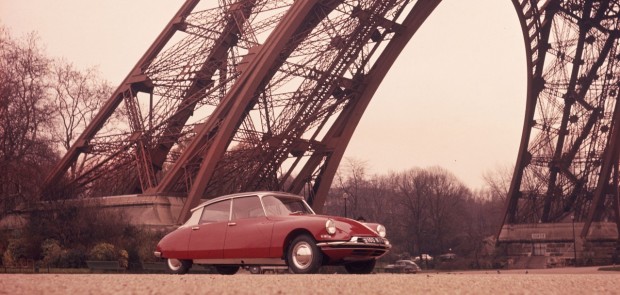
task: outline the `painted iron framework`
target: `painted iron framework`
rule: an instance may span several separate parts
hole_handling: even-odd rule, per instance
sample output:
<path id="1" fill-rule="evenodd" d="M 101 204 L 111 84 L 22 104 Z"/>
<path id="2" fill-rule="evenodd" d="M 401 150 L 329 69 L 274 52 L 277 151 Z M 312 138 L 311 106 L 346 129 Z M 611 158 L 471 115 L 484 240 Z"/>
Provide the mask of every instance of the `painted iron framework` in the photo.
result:
<path id="1" fill-rule="evenodd" d="M 400 52 L 441 0 L 227 0 L 211 1 L 187 0 L 47 179 L 45 196 L 52 198 L 67 194 L 97 196 L 137 193 L 188 196 L 178 222 L 183 221 L 200 199 L 228 193 L 257 190 L 281 190 L 305 195 L 315 210 L 320 212 L 337 168 L 352 134 L 375 91 Z"/>
<path id="2" fill-rule="evenodd" d="M 618 200 L 618 165 L 620 126 L 620 106 L 617 102 L 620 97 L 620 48 L 618 42 L 620 35 L 620 1 L 614 0 L 512 0 L 520 20 L 524 36 L 527 55 L 528 81 L 526 111 L 518 158 L 506 205 L 504 224 L 570 223 L 574 220 L 584 224 L 581 234 L 581 238 L 587 238 L 593 222 L 616 222 L 620 228 Z"/>

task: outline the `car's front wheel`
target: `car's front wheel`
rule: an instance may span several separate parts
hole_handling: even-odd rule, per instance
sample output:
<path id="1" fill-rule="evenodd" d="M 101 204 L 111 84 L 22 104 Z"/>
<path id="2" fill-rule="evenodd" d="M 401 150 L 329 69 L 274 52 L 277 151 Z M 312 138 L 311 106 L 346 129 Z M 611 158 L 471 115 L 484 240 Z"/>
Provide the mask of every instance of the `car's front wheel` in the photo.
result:
<path id="1" fill-rule="evenodd" d="M 217 272 L 222 275 L 233 275 L 237 273 L 240 267 L 238 266 L 215 266 Z"/>
<path id="2" fill-rule="evenodd" d="M 259 266 L 252 266 L 248 268 L 250 269 L 249 270 L 251 274 L 260 274 L 261 272 L 261 267 Z"/>
<path id="3" fill-rule="evenodd" d="M 367 274 L 371 273 L 374 269 L 375 268 L 376 260 L 372 259 L 374 260 L 365 261 L 361 261 L 349 263 L 344 265 L 344 266 L 348 273 L 353 274 Z"/>
<path id="4" fill-rule="evenodd" d="M 307 235 L 300 235 L 293 240 L 288 248 L 287 257 L 287 262 L 289 269 L 292 273 L 303 274 L 317 273 L 322 263 L 322 254 L 316 245 L 316 241 L 311 237 Z"/>
<path id="5" fill-rule="evenodd" d="M 192 261 L 190 260 L 181 260 L 172 258 L 168 258 L 166 263 L 169 271 L 174 274 L 185 274 L 188 272 L 192 265 Z"/>

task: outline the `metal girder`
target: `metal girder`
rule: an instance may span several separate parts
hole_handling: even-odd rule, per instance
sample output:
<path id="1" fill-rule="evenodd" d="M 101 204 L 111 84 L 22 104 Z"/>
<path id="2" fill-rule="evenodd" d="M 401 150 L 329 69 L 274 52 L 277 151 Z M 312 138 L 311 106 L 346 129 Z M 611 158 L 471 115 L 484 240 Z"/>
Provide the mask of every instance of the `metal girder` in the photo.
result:
<path id="1" fill-rule="evenodd" d="M 301 191 L 308 180 L 316 179 L 308 201 L 316 212 L 321 212 L 325 203 L 328 191 L 347 146 L 363 114 L 383 79 L 401 52 L 426 19 L 439 4 L 442 0 L 429 0 L 427 1 L 418 1 L 400 25 L 401 29 L 389 43 L 365 78 L 363 82 L 359 83 L 360 88 L 352 91 L 356 95 L 351 104 L 347 105 L 330 129 L 323 140 L 324 146 L 329 147 L 323 150 L 315 151 L 288 190 L 293 191 Z M 312 175 L 322 163 L 322 166 L 317 175 Z"/>
<path id="2" fill-rule="evenodd" d="M 43 195 L 50 195 L 56 185 L 61 194 L 69 188 L 85 196 L 152 192 L 162 176 L 162 170 L 175 161 L 186 143 L 219 103 L 239 74 L 237 66 L 250 47 L 255 46 L 274 28 L 283 13 L 294 0 L 244 0 L 229 4 L 225 1 L 215 2 L 187 0 L 179 11 L 82 134 L 48 178 L 46 185 L 49 189 Z M 170 193 L 183 193 L 182 189 Z"/>
<path id="3" fill-rule="evenodd" d="M 59 183 L 65 175 L 70 166 L 75 164 L 79 156 L 87 150 L 91 140 L 101 129 L 106 122 L 116 110 L 123 98 L 122 93 L 126 90 L 131 79 L 142 74 L 142 68 L 152 60 L 163 48 L 173 35 L 185 18 L 191 11 L 198 4 L 199 0 L 188 0 L 183 5 L 143 56 L 107 102 L 103 105 L 101 109 L 95 117 L 89 124 L 58 164 L 55 167 L 45 181 L 44 190 L 50 189 L 50 187 Z"/>
<path id="4" fill-rule="evenodd" d="M 612 168 L 617 166 L 618 147 L 616 143 L 616 98 L 619 86 L 618 29 L 620 25 L 618 15 L 620 7 L 618 1 L 513 0 L 522 28 L 526 47 L 528 70 L 528 86 L 525 118 L 518 158 L 506 203 L 504 224 L 569 222 L 572 216 L 577 222 L 587 221 L 581 236 L 586 237 L 591 220 L 613 219 L 618 223 L 617 208 L 604 208 L 613 202 L 604 202 L 605 196 L 617 194 Z"/>
<path id="5" fill-rule="evenodd" d="M 152 164 L 160 171 L 174 143 L 178 142 L 183 128 L 192 115 L 201 95 L 203 95 L 199 92 L 213 85 L 212 80 L 216 72 L 226 66 L 228 52 L 237 44 L 239 37 L 242 33 L 245 22 L 252 14 L 252 10 L 256 7 L 257 0 L 237 2 L 229 8 L 230 17 L 225 20 L 226 23 L 219 37 L 214 43 L 216 45 L 211 51 L 196 75 L 196 79 L 193 80 L 182 97 L 182 102 L 178 108 L 168 121 L 162 135 L 151 152 L 153 159 Z"/>

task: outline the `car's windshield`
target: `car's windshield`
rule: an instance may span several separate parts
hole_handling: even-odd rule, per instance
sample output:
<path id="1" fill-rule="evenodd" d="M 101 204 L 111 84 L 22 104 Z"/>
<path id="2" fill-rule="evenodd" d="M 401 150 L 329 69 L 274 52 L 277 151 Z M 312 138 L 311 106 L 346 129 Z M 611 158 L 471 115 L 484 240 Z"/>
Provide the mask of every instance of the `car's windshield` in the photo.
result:
<path id="1" fill-rule="evenodd" d="M 304 201 L 300 199 L 282 196 L 268 196 L 261 198 L 266 211 L 267 216 L 284 216 L 294 214 L 314 214 Z"/>

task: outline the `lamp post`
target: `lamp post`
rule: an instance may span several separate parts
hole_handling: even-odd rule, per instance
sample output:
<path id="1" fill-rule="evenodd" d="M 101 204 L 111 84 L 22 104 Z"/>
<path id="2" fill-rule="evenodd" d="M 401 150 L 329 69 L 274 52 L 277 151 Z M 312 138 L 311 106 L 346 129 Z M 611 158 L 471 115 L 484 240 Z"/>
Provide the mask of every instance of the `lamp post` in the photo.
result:
<path id="1" fill-rule="evenodd" d="M 576 244 L 575 227 L 575 215 L 571 215 L 572 224 L 573 238 L 574 258 L 574 262 L 576 268 L 577 266 L 577 257 Z"/>
<path id="2" fill-rule="evenodd" d="M 344 204 L 344 216 L 346 219 L 347 215 L 347 205 L 348 193 L 344 192 L 342 198 L 343 196 Z"/>

